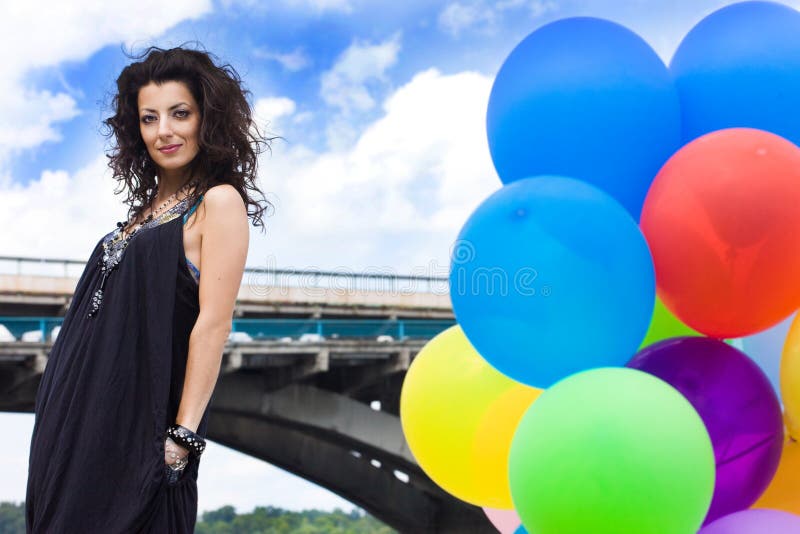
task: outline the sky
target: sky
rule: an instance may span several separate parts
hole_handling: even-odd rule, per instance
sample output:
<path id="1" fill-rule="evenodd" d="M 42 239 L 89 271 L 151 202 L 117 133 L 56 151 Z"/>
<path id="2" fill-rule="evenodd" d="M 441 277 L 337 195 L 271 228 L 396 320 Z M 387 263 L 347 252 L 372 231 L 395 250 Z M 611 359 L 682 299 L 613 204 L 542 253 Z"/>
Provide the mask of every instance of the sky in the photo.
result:
<path id="1" fill-rule="evenodd" d="M 278 138 L 259 161 L 259 186 L 275 208 L 264 220 L 266 228 L 252 228 L 247 266 L 446 276 L 451 243 L 474 208 L 501 185 L 491 163 L 485 131 L 486 106 L 494 77 L 510 51 L 528 34 L 550 21 L 573 16 L 595 16 L 619 22 L 643 36 L 667 64 L 683 36 L 703 17 L 731 2 L 724 0 L 482 0 L 437 1 L 341 0 L 115 0 L 6 2 L 0 20 L 0 229 L 0 255 L 70 258 L 85 261 L 98 239 L 123 219 L 126 211 L 106 163 L 107 141 L 100 124 L 109 114 L 116 76 L 130 60 L 122 52 L 197 43 L 239 72 L 261 129 Z M 209 442 L 198 481 L 200 512 L 231 504 L 241 513 L 269 504 L 293 510 L 350 508 L 354 506 L 324 489 L 270 465 Z M 32 414 L 0 414 L 0 428 L 6 429 L 0 444 L 0 501 L 24 500 Z M 800 0 L 780 2 L 800 9 Z"/>

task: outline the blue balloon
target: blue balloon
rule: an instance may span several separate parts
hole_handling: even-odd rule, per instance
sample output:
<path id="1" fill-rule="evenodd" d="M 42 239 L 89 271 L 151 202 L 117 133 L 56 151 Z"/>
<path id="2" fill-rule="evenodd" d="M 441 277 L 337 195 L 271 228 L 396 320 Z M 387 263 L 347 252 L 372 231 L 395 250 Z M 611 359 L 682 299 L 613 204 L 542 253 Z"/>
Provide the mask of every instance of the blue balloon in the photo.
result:
<path id="1" fill-rule="evenodd" d="M 514 531 L 514 534 L 528 534 L 528 531 L 523 527 L 525 526 L 521 525 Z"/>
<path id="2" fill-rule="evenodd" d="M 602 190 L 577 179 L 555 176 L 525 178 L 504 186 L 482 202 L 465 223 L 452 252 L 449 277 L 451 302 L 457 321 L 474 347 L 488 363 L 511 378 L 543 389 L 573 373 L 600 366 L 623 366 L 636 352 L 646 334 L 655 304 L 654 266 L 647 244 L 637 224 L 622 206 Z"/>
<path id="3" fill-rule="evenodd" d="M 670 64 L 681 103 L 683 118 L 683 140 L 687 142 L 709 132 L 729 127 L 748 127 L 762 129 L 785 137 L 796 144 L 800 144 L 800 107 L 796 104 L 800 91 L 800 12 L 787 6 L 773 2 L 752 1 L 735 4 L 719 9 L 699 22 L 683 39 Z"/>
<path id="4" fill-rule="evenodd" d="M 590 17 L 560 19 L 537 29 L 517 45 L 504 62 L 494 81 L 487 109 L 487 133 L 492 160 L 503 184 L 534 175 L 552 174 L 570 176 L 586 181 L 604 190 L 617 200 L 638 220 L 647 191 L 660 168 L 680 146 L 680 112 L 678 96 L 667 67 L 643 39 L 625 27 L 609 21 Z"/>

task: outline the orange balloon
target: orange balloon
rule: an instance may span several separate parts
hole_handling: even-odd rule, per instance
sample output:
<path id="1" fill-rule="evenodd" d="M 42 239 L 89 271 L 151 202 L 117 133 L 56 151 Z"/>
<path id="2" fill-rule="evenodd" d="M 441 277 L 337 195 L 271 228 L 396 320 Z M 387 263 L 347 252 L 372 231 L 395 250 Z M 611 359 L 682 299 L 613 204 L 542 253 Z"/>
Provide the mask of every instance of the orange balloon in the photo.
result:
<path id="1" fill-rule="evenodd" d="M 741 337 L 764 330 L 786 318 L 800 306 L 800 175 L 800 148 L 782 137 L 765 131 L 748 128 L 732 128 L 712 132 L 690 142 L 673 155 L 662 168 L 653 182 L 644 203 L 640 225 L 653 254 L 658 294 L 669 310 L 688 326 L 710 337 L 723 338 Z"/>
<path id="2" fill-rule="evenodd" d="M 781 510 L 800 515 L 800 443 L 787 437 L 778 468 L 771 483 L 752 508 L 767 508 Z"/>

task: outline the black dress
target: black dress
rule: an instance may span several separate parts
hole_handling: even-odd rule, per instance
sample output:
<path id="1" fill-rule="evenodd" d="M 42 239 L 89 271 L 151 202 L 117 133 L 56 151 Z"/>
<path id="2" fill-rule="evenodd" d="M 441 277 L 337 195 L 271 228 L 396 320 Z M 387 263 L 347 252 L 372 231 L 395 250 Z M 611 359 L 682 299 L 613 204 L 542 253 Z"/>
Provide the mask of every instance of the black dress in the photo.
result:
<path id="1" fill-rule="evenodd" d="M 106 280 L 99 309 L 91 318 L 92 298 L 102 281 L 103 242 L 117 236 L 119 227 L 98 241 L 75 288 L 74 296 L 51 351 L 36 395 L 25 508 L 27 533 L 39 534 L 192 533 L 196 522 L 198 461 L 192 457 L 177 481 L 168 480 L 164 454 L 165 430 L 175 421 L 184 380 L 190 333 L 199 313 L 199 287 L 183 251 L 183 221 L 194 209 L 185 199 L 154 220 L 137 230 L 119 256 L 119 263 Z M 201 436 L 206 436 L 207 409 L 196 432 Z"/>

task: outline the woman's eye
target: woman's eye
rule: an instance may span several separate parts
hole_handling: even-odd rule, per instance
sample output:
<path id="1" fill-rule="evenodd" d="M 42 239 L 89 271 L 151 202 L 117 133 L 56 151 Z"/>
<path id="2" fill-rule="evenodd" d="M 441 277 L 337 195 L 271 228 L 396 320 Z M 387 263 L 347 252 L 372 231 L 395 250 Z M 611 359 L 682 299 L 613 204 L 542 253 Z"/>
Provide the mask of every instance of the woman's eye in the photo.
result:
<path id="1" fill-rule="evenodd" d="M 191 113 L 187 110 L 179 110 L 174 113 L 180 118 L 186 118 Z M 152 121 L 147 120 L 155 117 L 151 115 L 146 115 L 141 119 L 143 123 L 148 123 Z"/>

